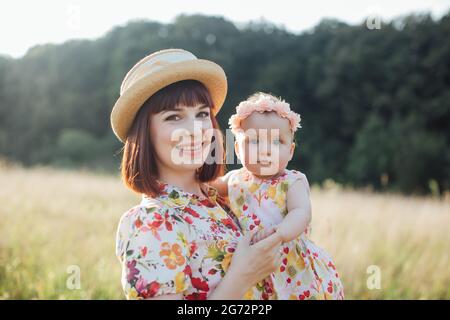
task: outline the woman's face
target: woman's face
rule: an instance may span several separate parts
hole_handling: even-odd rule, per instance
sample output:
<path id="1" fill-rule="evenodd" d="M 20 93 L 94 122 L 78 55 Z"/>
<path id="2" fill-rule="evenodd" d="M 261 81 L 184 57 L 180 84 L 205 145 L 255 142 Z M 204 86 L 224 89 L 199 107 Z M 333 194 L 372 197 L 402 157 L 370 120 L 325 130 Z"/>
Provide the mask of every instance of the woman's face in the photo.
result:
<path id="1" fill-rule="evenodd" d="M 205 105 L 200 104 L 193 106 L 178 105 L 174 110 L 164 110 L 151 116 L 150 125 L 150 138 L 156 152 L 155 157 L 158 167 L 160 173 L 161 169 L 177 171 L 193 171 L 202 167 L 209 153 L 213 131 L 213 127 L 209 107 Z"/>

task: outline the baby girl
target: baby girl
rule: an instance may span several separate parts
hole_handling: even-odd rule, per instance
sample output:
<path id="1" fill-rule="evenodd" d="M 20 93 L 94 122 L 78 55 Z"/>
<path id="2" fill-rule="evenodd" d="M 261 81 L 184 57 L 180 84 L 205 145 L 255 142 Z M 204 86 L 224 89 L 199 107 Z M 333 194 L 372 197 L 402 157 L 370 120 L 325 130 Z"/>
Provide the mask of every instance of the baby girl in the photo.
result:
<path id="1" fill-rule="evenodd" d="M 310 231 L 311 210 L 309 185 L 305 175 L 298 171 L 285 169 L 293 156 L 295 147 L 294 136 L 296 131 L 300 126 L 300 116 L 291 110 L 289 104 L 269 94 L 257 93 L 240 103 L 229 122 L 232 131 L 236 138 L 235 151 L 243 166 L 241 169 L 231 171 L 213 183 L 222 196 L 228 196 L 231 208 L 237 217 L 244 232 L 249 232 L 255 228 L 259 230 L 254 239 L 255 243 L 272 232 L 278 232 L 283 242 L 282 247 L 283 258 L 279 269 L 268 278 L 257 285 L 257 290 L 266 287 L 266 291 L 274 293 L 270 299 L 344 299 L 343 287 L 335 267 L 328 253 L 317 246 L 308 238 Z M 245 297 L 251 299 L 253 292 L 249 291 Z"/>

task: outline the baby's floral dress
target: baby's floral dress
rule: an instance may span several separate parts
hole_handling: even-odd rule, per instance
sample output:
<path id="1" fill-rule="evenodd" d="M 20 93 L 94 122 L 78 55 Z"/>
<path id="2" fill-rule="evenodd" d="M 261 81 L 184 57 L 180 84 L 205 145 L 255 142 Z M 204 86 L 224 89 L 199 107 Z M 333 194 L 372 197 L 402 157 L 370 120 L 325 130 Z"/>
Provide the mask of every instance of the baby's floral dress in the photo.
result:
<path id="1" fill-rule="evenodd" d="M 246 297 L 251 299 L 261 291 L 274 291 L 271 299 L 287 300 L 292 299 L 296 300 L 313 299 L 344 299 L 343 287 L 334 263 L 328 253 L 314 244 L 308 237 L 312 229 L 309 225 L 305 232 L 296 239 L 282 245 L 283 258 L 281 266 L 270 277 L 260 282 L 253 288 L 247 292 Z M 228 195 L 231 208 L 237 217 L 244 233 L 255 228 L 265 228 L 279 224 L 287 213 L 287 193 L 291 184 L 300 179 L 306 179 L 301 172 L 293 170 L 286 170 L 275 178 L 263 179 L 256 177 L 244 168 L 233 171 L 228 180 Z"/>
<path id="2" fill-rule="evenodd" d="M 162 193 L 153 199 L 143 194 L 141 203 L 123 214 L 119 223 L 116 240 L 116 254 L 122 266 L 122 286 L 127 299 L 142 299 L 161 295 L 182 293 L 183 299 L 207 299 L 208 295 L 214 290 L 226 273 L 237 244 L 242 234 L 238 223 L 233 215 L 226 211 L 224 199 L 219 197 L 217 190 L 206 184 L 202 186 L 208 197 L 201 197 L 165 183 L 160 183 Z M 261 299 L 269 294 L 259 290 L 253 299 Z"/>

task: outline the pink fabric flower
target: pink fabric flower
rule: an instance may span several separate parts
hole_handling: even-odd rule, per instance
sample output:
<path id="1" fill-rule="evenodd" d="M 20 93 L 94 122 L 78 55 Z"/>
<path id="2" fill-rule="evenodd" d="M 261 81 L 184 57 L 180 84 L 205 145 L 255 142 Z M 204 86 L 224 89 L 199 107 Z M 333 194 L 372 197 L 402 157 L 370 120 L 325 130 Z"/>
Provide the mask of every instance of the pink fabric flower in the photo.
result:
<path id="1" fill-rule="evenodd" d="M 229 120 L 229 125 L 231 130 L 235 135 L 242 130 L 241 125 L 241 121 L 248 117 L 251 114 L 256 111 L 261 113 L 265 112 L 274 111 L 280 116 L 289 120 L 291 129 L 294 133 L 298 128 L 301 128 L 300 123 L 301 120 L 300 115 L 294 112 L 290 109 L 290 105 L 284 101 L 275 101 L 267 96 L 262 95 L 254 101 L 244 101 L 239 104 L 236 108 L 236 114 L 232 115 Z"/>

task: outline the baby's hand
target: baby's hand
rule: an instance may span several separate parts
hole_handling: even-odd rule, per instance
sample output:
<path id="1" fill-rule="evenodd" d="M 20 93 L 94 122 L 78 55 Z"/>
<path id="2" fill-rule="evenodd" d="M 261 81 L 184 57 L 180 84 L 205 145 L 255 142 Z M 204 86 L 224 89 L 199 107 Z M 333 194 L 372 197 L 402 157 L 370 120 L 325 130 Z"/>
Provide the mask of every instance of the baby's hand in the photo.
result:
<path id="1" fill-rule="evenodd" d="M 251 240 L 251 244 L 254 244 L 268 237 L 276 231 L 277 230 L 273 227 L 269 227 L 257 231 L 256 233 Z"/>

